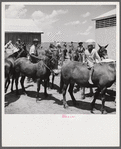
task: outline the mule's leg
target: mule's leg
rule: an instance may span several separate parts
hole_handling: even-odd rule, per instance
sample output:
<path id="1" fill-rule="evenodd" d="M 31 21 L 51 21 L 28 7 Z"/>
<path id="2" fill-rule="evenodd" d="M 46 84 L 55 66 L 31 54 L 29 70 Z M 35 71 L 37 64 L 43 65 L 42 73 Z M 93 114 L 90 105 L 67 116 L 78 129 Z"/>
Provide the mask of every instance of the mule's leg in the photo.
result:
<path id="1" fill-rule="evenodd" d="M 6 93 L 10 83 L 10 78 L 8 76 L 5 80 L 5 93 Z"/>
<path id="2" fill-rule="evenodd" d="M 85 99 L 85 87 L 82 87 L 81 95 L 82 99 Z"/>
<path id="3" fill-rule="evenodd" d="M 66 89 L 67 91 L 68 84 L 64 84 L 63 87 L 63 92 L 62 90 L 63 98 L 63 104 L 64 108 L 68 108 L 68 105 L 66 101 Z"/>
<path id="4" fill-rule="evenodd" d="M 47 91 L 47 87 L 48 79 L 45 79 L 44 82 L 44 94 L 46 98 L 48 96 Z"/>
<path id="5" fill-rule="evenodd" d="M 22 76 L 20 81 L 22 89 L 24 93 L 25 95 L 26 93 L 26 91 L 24 85 L 25 76 Z"/>
<path id="6" fill-rule="evenodd" d="M 93 88 L 90 88 L 90 94 L 89 94 L 91 98 L 93 95 Z"/>
<path id="7" fill-rule="evenodd" d="M 72 99 L 74 105 L 76 105 L 76 101 L 74 96 L 73 93 L 74 83 L 71 83 L 69 87 L 69 90 L 68 90 Z"/>
<path id="8" fill-rule="evenodd" d="M 16 89 L 16 95 L 18 95 L 19 94 L 18 89 L 18 81 L 19 77 L 16 77 L 15 81 Z"/>
<path id="9" fill-rule="evenodd" d="M 100 91 L 100 89 L 97 89 L 97 90 L 94 95 L 94 98 L 91 104 L 91 113 L 93 113 L 93 110 L 95 103 L 96 100 L 99 95 Z"/>
<path id="10" fill-rule="evenodd" d="M 54 80 L 55 76 L 56 75 L 52 74 L 52 90 L 53 88 Z"/>
<path id="11" fill-rule="evenodd" d="M 36 101 L 39 100 L 39 97 L 40 85 L 42 81 L 43 80 L 37 79 L 37 94 Z"/>
<path id="12" fill-rule="evenodd" d="M 11 88 L 11 92 L 13 92 L 13 87 L 15 76 L 13 74 L 12 79 Z"/>
<path id="13" fill-rule="evenodd" d="M 104 111 L 105 100 L 105 96 L 106 88 L 103 88 L 102 92 L 101 90 L 101 99 L 102 101 L 101 112 L 103 115 Z"/>

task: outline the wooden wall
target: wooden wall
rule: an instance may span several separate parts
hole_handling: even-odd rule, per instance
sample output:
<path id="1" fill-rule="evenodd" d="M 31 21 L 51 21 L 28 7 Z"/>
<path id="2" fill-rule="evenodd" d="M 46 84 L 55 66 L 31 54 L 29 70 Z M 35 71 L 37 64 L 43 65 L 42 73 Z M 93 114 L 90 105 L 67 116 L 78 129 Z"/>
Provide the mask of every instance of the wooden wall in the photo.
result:
<path id="1" fill-rule="evenodd" d="M 20 33 L 18 32 L 14 33 L 10 32 L 6 32 L 5 35 L 5 43 L 9 42 L 11 39 L 13 44 L 15 44 L 18 38 L 20 38 L 22 42 L 25 42 L 28 46 L 28 47 L 33 44 L 33 39 L 36 38 L 39 40 L 39 44 L 41 44 L 41 33 Z"/>

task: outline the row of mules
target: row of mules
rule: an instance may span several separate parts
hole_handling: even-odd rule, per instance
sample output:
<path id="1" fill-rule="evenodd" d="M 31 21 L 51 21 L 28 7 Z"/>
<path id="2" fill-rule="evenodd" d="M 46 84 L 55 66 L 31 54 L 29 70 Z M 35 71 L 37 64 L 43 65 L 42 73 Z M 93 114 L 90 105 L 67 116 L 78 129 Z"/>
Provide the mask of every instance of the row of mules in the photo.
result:
<path id="1" fill-rule="evenodd" d="M 74 96 L 73 93 L 74 84 L 76 83 L 80 85 L 82 87 L 87 87 L 85 88 L 93 87 L 97 87 L 97 90 L 94 95 L 94 98 L 91 104 L 91 112 L 93 112 L 93 107 L 94 109 L 95 102 L 99 94 L 101 95 L 102 104 L 101 109 L 101 113 L 103 113 L 104 112 L 105 96 L 106 89 L 112 85 L 116 80 L 116 64 L 115 62 L 111 62 L 105 63 L 106 62 L 99 64 L 99 63 L 94 65 L 94 70 L 92 75 L 92 79 L 93 85 L 91 85 L 88 83 L 89 75 L 89 70 L 86 64 L 78 63 L 80 62 L 70 61 L 69 63 L 65 64 L 62 68 L 61 72 L 60 85 L 60 90 L 62 90 L 63 98 L 63 104 L 64 108 L 67 108 L 68 106 L 66 100 L 66 94 L 67 88 L 69 85 L 69 90 L 68 90 L 72 99 L 74 105 L 76 105 L 77 104 Z"/>
<path id="2" fill-rule="evenodd" d="M 5 59 L 5 67 L 4 65 L 5 69 L 5 93 L 6 93 L 10 83 L 10 79 L 13 75 L 14 67 L 14 63 L 17 58 L 22 57 L 26 57 L 27 56 L 27 52 L 25 43 L 22 43 L 21 48 L 16 52 L 15 52 L 7 57 Z M 12 80 L 11 91 L 13 91 L 13 78 Z"/>
<path id="3" fill-rule="evenodd" d="M 56 64 L 55 59 L 50 55 L 51 56 L 41 55 L 42 56 L 38 57 L 37 56 L 38 62 L 34 63 L 30 62 L 27 58 L 20 58 L 15 61 L 14 72 L 14 76 L 16 88 L 16 94 L 18 94 L 18 80 L 21 74 L 20 84 L 21 82 L 22 89 L 25 94 L 27 94 L 27 93 L 24 86 L 24 81 L 26 76 L 30 78 L 36 79 L 37 81 L 37 100 L 39 100 L 39 96 L 40 86 L 43 80 L 44 80 L 44 95 L 47 96 L 47 87 L 48 79 L 54 68 Z"/>

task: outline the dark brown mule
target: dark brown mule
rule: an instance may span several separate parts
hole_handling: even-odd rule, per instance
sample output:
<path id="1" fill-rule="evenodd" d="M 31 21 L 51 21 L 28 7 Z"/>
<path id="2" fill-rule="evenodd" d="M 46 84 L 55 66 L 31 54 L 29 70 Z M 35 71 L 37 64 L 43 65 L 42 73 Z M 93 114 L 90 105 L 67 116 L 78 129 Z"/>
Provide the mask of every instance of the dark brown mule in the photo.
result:
<path id="1" fill-rule="evenodd" d="M 57 50 L 57 49 L 52 51 L 52 52 L 48 49 L 44 49 L 46 50 L 40 50 L 39 52 L 39 56 L 38 56 L 41 60 L 41 57 L 46 56 L 51 59 L 52 62 L 53 60 L 54 65 L 53 69 L 56 70 L 58 69 L 58 62 L 60 58 L 59 55 L 59 50 Z M 33 63 L 37 63 L 38 62 L 38 58 L 36 56 L 32 55 L 30 55 L 31 59 Z M 55 76 L 57 75 L 55 71 L 55 74 L 53 70 L 52 77 L 52 84 L 51 88 L 53 88 L 54 80 Z M 48 78 L 48 86 L 50 87 L 49 81 L 51 80 Z"/>
<path id="2" fill-rule="evenodd" d="M 85 88 L 93 87 L 97 87 L 97 90 L 94 96 L 94 98 L 91 104 L 91 112 L 93 112 L 93 107 L 94 109 L 95 102 L 100 92 L 101 96 L 102 103 L 101 110 L 102 114 L 104 111 L 105 95 L 106 89 L 112 85 L 115 82 L 116 78 L 116 63 L 114 62 L 107 63 L 97 64 L 94 65 L 94 70 L 92 76 L 92 81 L 94 84 L 95 85 L 91 85 L 88 83 L 89 75 L 89 70 L 86 64 L 78 63 L 80 62 L 70 61 L 69 63 L 65 64 L 62 68 L 61 73 L 60 86 L 60 90 L 62 90 L 63 98 L 63 102 L 64 108 L 68 107 L 66 100 L 66 91 L 68 86 L 69 86 L 69 90 L 68 90 L 72 99 L 72 100 L 75 106 L 76 105 L 76 101 L 74 96 L 73 93 L 74 84 L 76 83 L 80 85 L 82 87 L 87 87 Z"/>
<path id="3" fill-rule="evenodd" d="M 107 49 L 106 49 L 108 45 L 108 44 L 105 46 L 100 46 L 98 43 L 99 48 L 98 53 L 101 59 L 101 60 L 106 59 L 108 58 Z"/>
<path id="4" fill-rule="evenodd" d="M 13 73 L 14 66 L 14 62 L 17 58 L 22 57 L 26 57 L 27 56 L 27 52 L 25 43 L 23 43 L 21 47 L 21 49 L 20 49 L 16 52 L 12 54 L 5 58 L 5 93 L 6 93 L 10 83 L 10 78 L 12 77 Z M 11 91 L 13 91 L 13 78 L 12 80 Z"/>
<path id="5" fill-rule="evenodd" d="M 107 49 L 106 49 L 108 45 L 108 43 L 106 46 L 102 46 L 98 44 L 99 48 L 98 53 L 101 59 L 101 60 L 106 59 L 108 58 Z M 85 88 L 82 88 L 82 92 L 81 95 L 84 100 L 85 98 Z M 91 87 L 90 90 L 90 94 L 88 95 L 93 96 L 93 91 Z"/>
<path id="6" fill-rule="evenodd" d="M 15 65 L 14 69 L 15 73 L 14 73 L 16 88 L 16 94 L 18 94 L 18 80 L 21 73 L 21 77 L 22 76 L 20 81 L 22 88 L 24 92 L 25 93 L 26 93 L 24 85 L 24 81 L 26 76 L 34 79 L 37 79 L 37 100 L 39 97 L 40 84 L 42 83 L 42 80 L 44 80 L 44 90 L 45 88 L 44 93 L 46 97 L 47 95 L 47 91 L 46 91 L 48 79 L 54 66 L 54 64 L 53 59 L 50 59 L 46 56 L 42 56 L 40 61 L 38 63 L 34 63 L 30 62 L 27 58 L 20 58 L 15 61 Z"/>

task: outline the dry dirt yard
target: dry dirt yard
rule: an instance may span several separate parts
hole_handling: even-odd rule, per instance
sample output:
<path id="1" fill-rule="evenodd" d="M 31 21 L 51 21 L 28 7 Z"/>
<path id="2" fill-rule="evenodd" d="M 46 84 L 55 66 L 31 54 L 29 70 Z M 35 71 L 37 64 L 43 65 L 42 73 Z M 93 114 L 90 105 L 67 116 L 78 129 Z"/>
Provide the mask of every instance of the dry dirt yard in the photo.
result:
<path id="1" fill-rule="evenodd" d="M 41 100 L 36 102 L 36 83 L 33 82 L 27 83 L 27 80 L 25 80 L 25 85 L 27 93 L 27 95 L 24 95 L 21 89 L 20 82 L 19 83 L 19 94 L 21 94 L 17 96 L 15 93 L 11 93 L 10 89 L 10 85 L 6 94 L 5 95 L 5 114 L 92 114 L 90 111 L 90 104 L 93 98 L 88 96 L 89 90 L 90 89 L 86 89 L 86 97 L 85 99 L 81 99 L 81 88 L 79 92 L 74 92 L 74 95 L 78 103 L 78 106 L 74 107 L 70 96 L 68 92 L 67 92 L 66 96 L 67 98 L 67 102 L 69 106 L 69 108 L 68 109 L 64 109 L 63 106 L 62 98 L 62 94 L 59 94 L 58 89 L 59 91 L 60 76 L 57 76 L 56 78 L 55 76 L 54 89 L 48 89 L 48 96 L 46 99 L 44 96 L 44 90 L 43 85 L 41 85 L 40 94 L 40 96 Z M 107 114 L 115 114 L 116 112 L 115 97 L 115 93 L 116 89 L 115 84 L 110 88 L 109 87 L 108 94 L 107 93 L 106 96 L 105 109 Z M 101 100 L 97 98 L 94 111 L 94 114 L 101 114 L 100 110 L 101 106 Z M 92 90 L 95 91 L 95 89 Z M 50 79 L 51 81 L 51 76 Z M 14 88 L 15 90 L 15 85 Z"/>

